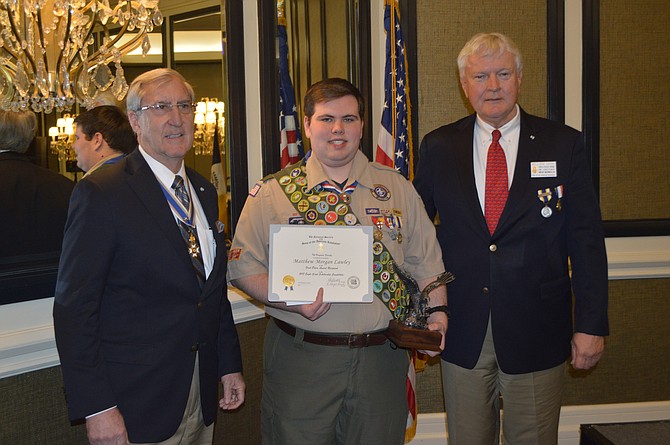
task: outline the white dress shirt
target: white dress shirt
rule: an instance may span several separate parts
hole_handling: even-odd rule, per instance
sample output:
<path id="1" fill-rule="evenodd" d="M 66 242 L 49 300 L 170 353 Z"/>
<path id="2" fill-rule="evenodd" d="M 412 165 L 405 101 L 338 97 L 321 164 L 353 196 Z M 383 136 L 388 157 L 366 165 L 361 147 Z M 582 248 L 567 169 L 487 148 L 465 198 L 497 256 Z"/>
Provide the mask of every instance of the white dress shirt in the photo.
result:
<path id="1" fill-rule="evenodd" d="M 473 138 L 473 163 L 475 182 L 482 211 L 484 213 L 485 205 L 485 196 L 486 170 L 488 150 L 492 140 L 492 133 L 496 128 L 485 122 L 478 115 L 475 124 Z M 516 115 L 507 123 L 498 129 L 501 133 L 501 138 L 499 142 L 505 154 L 507 166 L 508 178 L 508 191 L 511 186 L 518 152 L 518 148 L 520 133 L 520 112 L 518 104 L 516 107 Z"/>

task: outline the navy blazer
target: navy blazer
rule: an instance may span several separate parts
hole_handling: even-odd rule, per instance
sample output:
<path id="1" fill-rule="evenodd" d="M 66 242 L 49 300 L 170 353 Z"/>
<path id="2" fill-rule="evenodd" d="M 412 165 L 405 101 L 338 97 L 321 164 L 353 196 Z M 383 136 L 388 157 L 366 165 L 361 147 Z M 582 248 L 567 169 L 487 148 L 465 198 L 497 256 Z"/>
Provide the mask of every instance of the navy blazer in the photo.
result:
<path id="1" fill-rule="evenodd" d="M 70 419 L 75 420 L 117 405 L 124 418 L 131 442 L 158 442 L 170 437 L 180 424 L 186 406 L 197 351 L 199 359 L 201 398 L 205 424 L 211 424 L 216 418 L 219 380 L 222 375 L 241 371 L 241 354 L 230 303 L 227 298 L 225 245 L 223 234 L 216 231 L 217 199 L 215 189 L 207 180 L 191 169 L 186 170 L 205 212 L 216 242 L 216 258 L 212 271 L 201 291 L 183 239 L 158 181 L 140 152 L 136 150 L 117 164 L 79 182 L 73 193 L 66 227 L 55 298 L 54 313 L 56 340 L 60 356 Z"/>
<path id="2" fill-rule="evenodd" d="M 578 131 L 558 123 L 530 115 L 521 110 L 520 136 L 517 160 L 508 199 L 494 234 L 489 233 L 477 194 L 473 165 L 474 114 L 428 133 L 421 143 L 419 161 L 414 183 L 431 218 L 439 216 L 438 239 L 442 249 L 445 268 L 457 277 L 448 287 L 448 299 L 451 315 L 442 356 L 444 360 L 472 370 L 478 360 L 490 317 L 497 360 L 502 371 L 511 374 L 528 373 L 559 365 L 570 355 L 573 330 L 573 299 L 570 290 L 574 291 L 574 331 L 596 335 L 608 335 L 607 302 L 607 262 L 599 207 L 592 183 L 581 135 Z M 531 162 L 556 161 L 557 171 L 555 177 L 531 177 Z M 549 203 L 552 213 L 551 217 L 543 217 L 541 211 L 545 204 L 538 198 L 538 190 L 552 189 L 553 198 Z M 563 195 L 557 208 L 557 186 L 563 186 Z"/>
<path id="3" fill-rule="evenodd" d="M 68 203 L 74 184 L 71 180 L 57 173 L 32 163 L 26 155 L 13 152 L 0 153 L 0 233 L 5 234 L 0 240 L 0 257 L 11 257 L 60 251 L 63 237 L 63 232 L 68 210 Z"/>

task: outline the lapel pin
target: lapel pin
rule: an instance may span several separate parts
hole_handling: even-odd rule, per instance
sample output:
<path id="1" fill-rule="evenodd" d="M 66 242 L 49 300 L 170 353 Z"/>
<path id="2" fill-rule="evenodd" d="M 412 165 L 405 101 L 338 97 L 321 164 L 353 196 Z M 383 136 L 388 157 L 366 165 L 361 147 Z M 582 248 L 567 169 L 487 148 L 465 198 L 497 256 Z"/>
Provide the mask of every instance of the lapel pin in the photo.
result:
<path id="1" fill-rule="evenodd" d="M 535 136 L 534 135 L 530 135 L 530 139 L 533 140 L 535 139 Z"/>
<path id="2" fill-rule="evenodd" d="M 201 192 L 205 190 L 204 189 L 203 187 L 200 187 L 200 190 Z"/>

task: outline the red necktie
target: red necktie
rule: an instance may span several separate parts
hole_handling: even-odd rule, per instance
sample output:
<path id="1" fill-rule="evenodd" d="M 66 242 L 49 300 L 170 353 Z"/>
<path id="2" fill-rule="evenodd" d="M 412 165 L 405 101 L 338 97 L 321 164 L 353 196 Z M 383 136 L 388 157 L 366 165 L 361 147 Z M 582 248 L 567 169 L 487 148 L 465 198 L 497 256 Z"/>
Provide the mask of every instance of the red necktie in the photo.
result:
<path id="1" fill-rule="evenodd" d="M 492 142 L 488 149 L 486 173 L 485 198 L 485 217 L 490 233 L 493 234 L 497 226 L 499 218 L 505 205 L 508 194 L 508 177 L 506 160 L 504 152 L 499 142 L 501 135 L 500 131 L 496 129 L 492 133 Z"/>

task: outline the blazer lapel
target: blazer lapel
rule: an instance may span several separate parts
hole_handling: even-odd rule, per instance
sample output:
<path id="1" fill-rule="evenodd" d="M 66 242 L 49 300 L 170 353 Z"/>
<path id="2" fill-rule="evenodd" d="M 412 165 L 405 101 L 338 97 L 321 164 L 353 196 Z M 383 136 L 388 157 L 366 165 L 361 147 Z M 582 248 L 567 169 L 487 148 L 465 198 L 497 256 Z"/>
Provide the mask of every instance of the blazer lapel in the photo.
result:
<path id="1" fill-rule="evenodd" d="M 201 205 L 206 215 L 208 225 L 210 229 L 215 229 L 215 224 L 218 217 L 215 207 L 211 205 L 211 196 L 209 200 L 206 195 L 205 188 L 209 183 L 204 180 L 201 176 L 191 169 L 187 167 L 187 174 L 189 179 L 193 185 Z"/>
<path id="2" fill-rule="evenodd" d="M 473 156 L 473 147 L 474 127 L 476 116 L 475 113 L 468 118 L 463 120 L 459 126 L 453 142 L 455 149 L 455 155 L 460 186 L 462 192 L 462 196 L 472 216 L 474 221 L 477 221 L 481 229 L 488 235 L 488 228 L 481 207 L 477 191 L 474 173 Z"/>
<path id="3" fill-rule="evenodd" d="M 504 229 L 506 225 L 513 224 L 517 215 L 521 215 L 524 211 L 523 206 L 529 204 L 525 201 L 530 183 L 530 164 L 537 155 L 537 147 L 535 141 L 535 129 L 531 126 L 526 117 L 526 113 L 520 109 L 521 116 L 519 141 L 517 158 L 514 173 L 512 184 L 505 207 L 499 221 L 496 231 Z"/>
<path id="4" fill-rule="evenodd" d="M 215 201 L 211 195 L 206 191 L 209 184 L 203 177 L 197 174 L 192 170 L 187 167 L 187 173 L 197 195 L 201 205 L 206 215 L 208 227 L 212 231 L 216 244 L 216 249 L 212 270 L 206 281 L 203 290 L 204 294 L 208 287 L 213 282 L 212 277 L 222 270 L 221 262 L 226 260 L 226 249 L 224 236 L 218 232 L 216 223 L 218 219 L 217 208 L 214 204 Z"/>
<path id="5" fill-rule="evenodd" d="M 184 242 L 172 212 L 157 180 L 153 172 L 142 156 L 138 149 L 136 150 L 127 157 L 127 172 L 129 173 L 128 184 L 134 190 L 136 194 L 156 223 L 156 227 L 163 232 L 168 241 L 173 247 L 180 260 L 189 267 L 193 267 Z M 194 273 L 193 275 L 194 280 L 197 280 Z"/>

